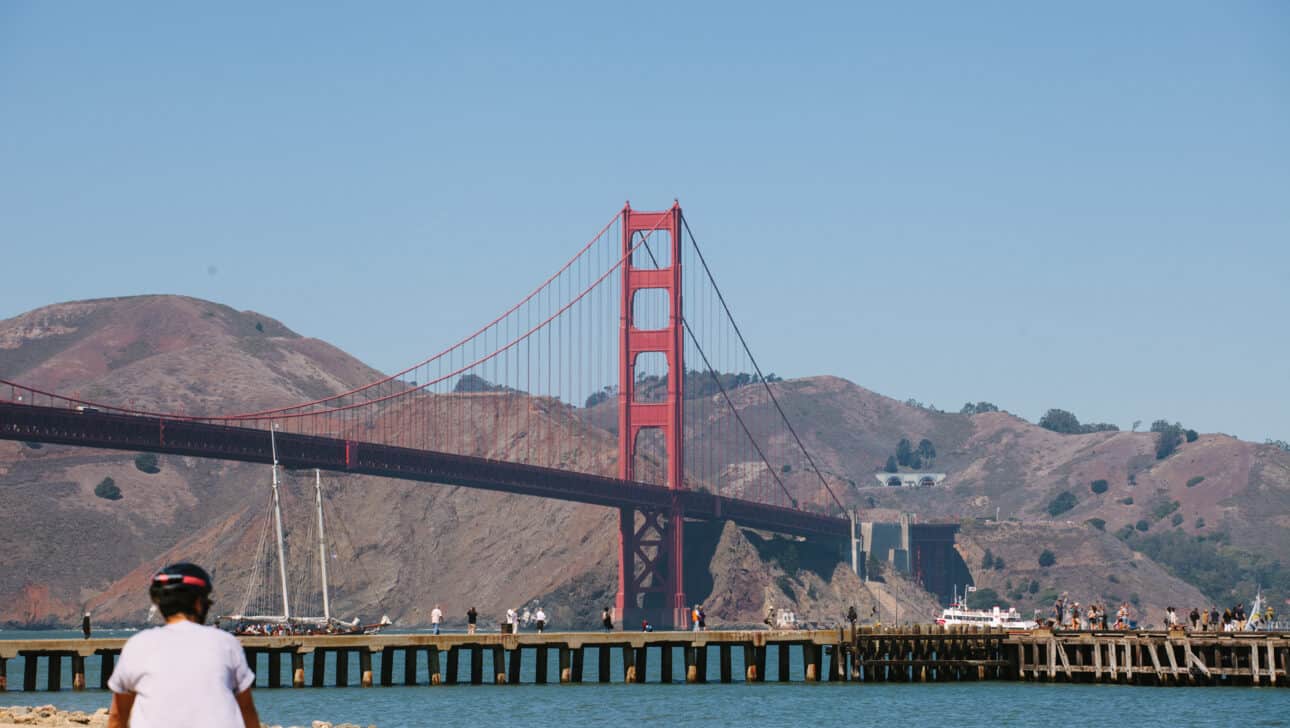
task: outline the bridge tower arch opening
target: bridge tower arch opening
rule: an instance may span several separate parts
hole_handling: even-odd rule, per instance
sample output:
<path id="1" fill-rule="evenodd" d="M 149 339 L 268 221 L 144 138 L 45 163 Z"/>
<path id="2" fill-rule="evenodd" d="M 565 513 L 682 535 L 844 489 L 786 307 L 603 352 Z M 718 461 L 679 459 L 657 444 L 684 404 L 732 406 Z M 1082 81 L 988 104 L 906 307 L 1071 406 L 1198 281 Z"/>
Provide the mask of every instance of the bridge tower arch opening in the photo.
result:
<path id="1" fill-rule="evenodd" d="M 656 625 L 683 629 L 689 627 L 689 614 L 683 589 L 683 511 L 678 493 L 683 487 L 683 410 L 684 334 L 681 293 L 682 213 L 678 202 L 663 212 L 639 212 L 626 205 L 622 212 L 622 246 L 624 259 L 621 276 L 618 436 L 619 478 L 637 481 L 638 445 L 643 429 L 662 436 L 665 485 L 674 492 L 669 506 L 658 510 L 620 509 L 619 578 L 615 602 L 616 622 L 625 627 L 634 627 L 644 618 Z M 637 360 L 642 354 L 656 359 L 661 355 L 667 374 L 661 397 L 637 397 Z M 666 297 L 667 305 L 664 321 L 638 321 L 633 309 L 638 291 L 644 296 Z"/>

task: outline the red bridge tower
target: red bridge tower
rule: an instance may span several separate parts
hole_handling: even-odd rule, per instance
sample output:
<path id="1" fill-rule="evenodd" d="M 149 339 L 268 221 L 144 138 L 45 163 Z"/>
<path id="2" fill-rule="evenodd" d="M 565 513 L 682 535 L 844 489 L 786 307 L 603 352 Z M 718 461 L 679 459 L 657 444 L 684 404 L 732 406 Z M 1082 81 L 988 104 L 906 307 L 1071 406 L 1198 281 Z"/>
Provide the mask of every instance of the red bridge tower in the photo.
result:
<path id="1" fill-rule="evenodd" d="M 676 492 L 683 488 L 683 429 L 684 337 L 681 290 L 682 212 L 678 202 L 664 212 L 639 212 L 626 205 L 622 213 L 623 268 L 620 322 L 619 437 L 619 478 L 636 481 L 636 451 L 642 430 L 659 430 L 666 447 L 666 486 L 674 491 L 671 507 L 665 510 L 620 509 L 619 582 L 615 606 L 617 621 L 625 628 L 635 628 L 643 617 L 655 625 L 686 629 L 690 621 L 683 588 L 683 514 Z M 663 402 L 638 402 L 635 371 L 639 354 L 656 352 L 664 355 L 667 367 L 666 396 Z M 660 329 L 640 329 L 632 318 L 636 292 L 647 290 L 665 291 L 668 302 L 667 325 Z M 636 267 L 632 251 L 644 237 L 661 258 L 665 248 L 668 256 L 665 267 Z"/>

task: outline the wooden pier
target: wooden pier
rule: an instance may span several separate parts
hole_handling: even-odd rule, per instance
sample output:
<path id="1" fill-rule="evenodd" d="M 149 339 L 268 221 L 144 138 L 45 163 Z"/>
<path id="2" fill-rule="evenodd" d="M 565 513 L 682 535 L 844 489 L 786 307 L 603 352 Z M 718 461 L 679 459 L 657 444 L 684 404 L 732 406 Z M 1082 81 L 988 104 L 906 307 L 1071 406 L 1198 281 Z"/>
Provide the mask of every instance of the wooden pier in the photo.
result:
<path id="1" fill-rule="evenodd" d="M 534 683 L 639 682 L 694 683 L 717 682 L 927 682 L 1003 680 L 1171 685 L 1289 685 L 1290 633 L 1092 632 L 1013 632 L 973 628 L 904 627 L 781 631 L 635 632 L 487 634 L 240 637 L 249 662 L 266 687 L 517 684 L 525 674 Z M 23 659 L 21 690 L 86 689 L 87 664 L 94 660 L 97 688 L 105 688 L 125 639 L 0 640 L 0 690 L 8 689 L 4 677 L 9 660 Z M 70 668 L 70 684 L 65 684 L 65 665 Z"/>

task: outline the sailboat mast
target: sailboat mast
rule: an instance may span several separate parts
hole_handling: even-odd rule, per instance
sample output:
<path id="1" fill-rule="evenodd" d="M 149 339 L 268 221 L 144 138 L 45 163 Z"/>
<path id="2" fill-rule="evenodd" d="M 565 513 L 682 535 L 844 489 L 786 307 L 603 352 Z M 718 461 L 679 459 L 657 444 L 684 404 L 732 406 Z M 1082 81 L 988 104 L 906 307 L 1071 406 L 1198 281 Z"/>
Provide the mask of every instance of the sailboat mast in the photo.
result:
<path id="1" fill-rule="evenodd" d="M 323 516 L 323 503 L 321 491 L 320 469 L 315 469 L 316 483 L 316 499 L 318 526 L 322 589 L 322 599 L 324 617 L 329 623 L 331 619 L 329 597 L 328 572 L 327 568 L 328 562 Z"/>
<path id="2" fill-rule="evenodd" d="M 290 613 L 284 543 L 281 506 L 278 477 L 278 463 L 275 433 L 278 425 L 274 424 L 270 431 L 273 462 L 272 469 L 272 485 L 279 569 L 281 582 L 284 619 L 290 620 Z"/>

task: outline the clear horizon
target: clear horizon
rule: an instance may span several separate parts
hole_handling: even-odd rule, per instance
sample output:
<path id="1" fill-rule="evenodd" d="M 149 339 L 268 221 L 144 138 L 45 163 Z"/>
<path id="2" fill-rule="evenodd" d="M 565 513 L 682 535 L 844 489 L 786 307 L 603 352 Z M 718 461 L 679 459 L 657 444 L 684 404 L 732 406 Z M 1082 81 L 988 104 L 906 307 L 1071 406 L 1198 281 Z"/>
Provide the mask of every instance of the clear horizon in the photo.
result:
<path id="1" fill-rule="evenodd" d="M 399 370 L 489 320 L 549 274 L 628 200 L 639 209 L 664 208 L 677 196 L 760 361 L 782 377 L 833 374 L 900 401 L 911 397 L 949 412 L 983 399 L 1034 422 L 1050 407 L 1122 427 L 1164 419 L 1253 441 L 1290 440 L 1290 343 L 1273 328 L 1290 308 L 1290 6 L 1252 1 L 1213 6 L 1202 3 L 1085 4 L 1077 8 L 824 5 L 783 13 L 749 6 L 666 6 L 634 14 L 594 4 L 558 8 L 437 8 L 395 3 L 376 13 L 364 6 L 75 7 L 19 2 L 0 5 L 0 247 L 4 271 L 0 319 L 62 301 L 163 292 L 204 298 L 271 316 L 305 336 L 321 337 L 383 371 Z"/>

